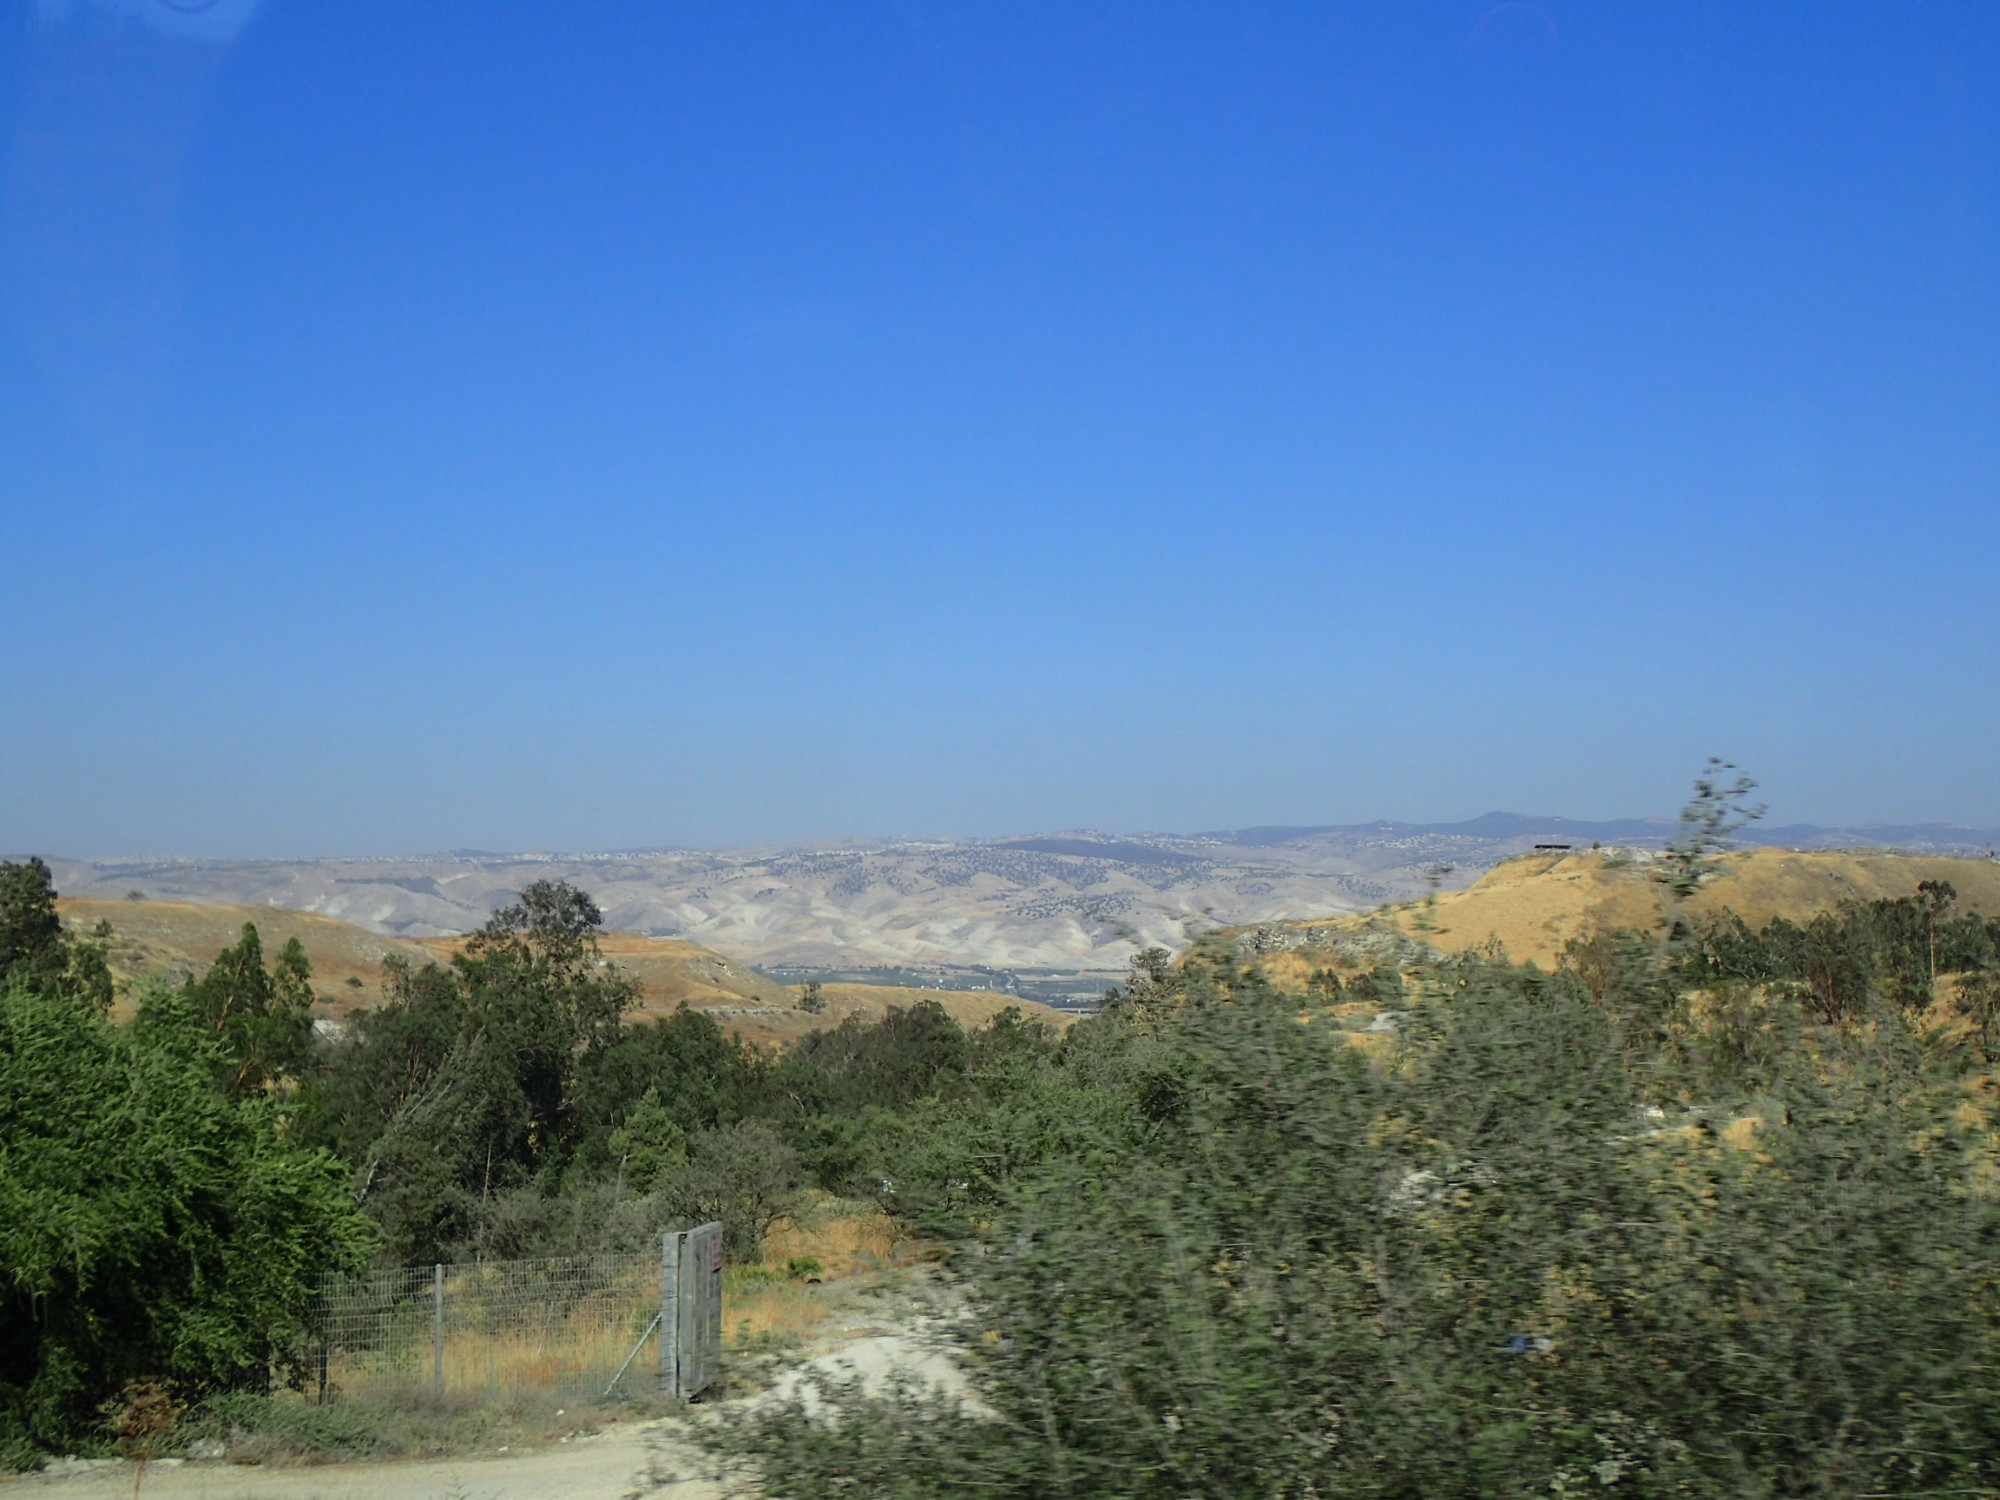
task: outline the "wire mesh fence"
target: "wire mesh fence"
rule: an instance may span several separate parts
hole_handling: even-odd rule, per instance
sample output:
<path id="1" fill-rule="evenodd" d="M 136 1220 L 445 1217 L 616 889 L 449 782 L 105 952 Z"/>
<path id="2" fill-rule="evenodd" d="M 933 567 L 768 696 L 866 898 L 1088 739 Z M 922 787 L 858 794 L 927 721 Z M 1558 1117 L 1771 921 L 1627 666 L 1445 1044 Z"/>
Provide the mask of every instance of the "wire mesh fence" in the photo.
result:
<path id="1" fill-rule="evenodd" d="M 400 1268 L 325 1279 L 320 1288 L 322 1338 L 317 1369 L 319 1399 L 409 1391 L 476 1395 L 525 1390 L 603 1390 L 613 1379 L 657 1372 L 660 1360 L 641 1347 L 660 1337 L 655 1318 L 661 1307 L 662 1259 L 659 1252 Z"/>

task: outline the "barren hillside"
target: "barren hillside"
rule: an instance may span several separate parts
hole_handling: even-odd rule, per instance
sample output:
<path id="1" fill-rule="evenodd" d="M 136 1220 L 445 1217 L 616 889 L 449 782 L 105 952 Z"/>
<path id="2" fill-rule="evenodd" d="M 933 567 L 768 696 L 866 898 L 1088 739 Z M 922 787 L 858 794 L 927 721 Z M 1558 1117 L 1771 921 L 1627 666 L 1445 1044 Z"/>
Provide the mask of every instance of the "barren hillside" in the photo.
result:
<path id="1" fill-rule="evenodd" d="M 1214 927 L 1356 912 L 1418 896 L 1439 867 L 1444 890 L 1468 885 L 1493 866 L 1549 842 L 1657 847 L 1674 829 L 1658 819 L 1598 823 L 1496 813 L 1454 824 L 1377 823 L 1342 827 L 1267 827 L 1188 836 L 1067 833 L 1009 839 L 865 842 L 741 851 L 657 851 L 595 855 L 504 855 L 469 852 L 412 858 L 270 861 L 158 859 L 53 860 L 59 887 L 72 896 L 115 897 L 131 892 L 182 902 L 267 905 L 334 917 L 392 936 L 418 938 L 468 932 L 535 878 L 565 878 L 591 892 L 616 930 L 701 944 L 751 964 L 838 968 L 939 965 L 1017 969 L 1118 971 L 1144 945 L 1175 947 Z M 1984 854 L 2000 831 L 1930 826 L 1839 830 L 1796 826 L 1768 830 L 1765 841 L 1804 848 L 1878 846 L 1935 854 Z"/>

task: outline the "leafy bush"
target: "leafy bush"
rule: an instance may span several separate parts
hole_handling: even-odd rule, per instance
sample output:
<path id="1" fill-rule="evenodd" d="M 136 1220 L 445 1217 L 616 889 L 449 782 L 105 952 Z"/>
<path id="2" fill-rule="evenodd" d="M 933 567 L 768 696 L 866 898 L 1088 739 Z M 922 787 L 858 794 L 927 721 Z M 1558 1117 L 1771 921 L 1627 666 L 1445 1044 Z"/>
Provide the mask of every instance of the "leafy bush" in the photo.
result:
<path id="1" fill-rule="evenodd" d="M 129 1383 L 155 1378 L 189 1394 L 256 1381 L 305 1333 L 312 1276 L 321 1269 L 364 1264 L 375 1241 L 372 1227 L 355 1208 L 345 1169 L 327 1153 L 297 1149 L 284 1139 L 278 1105 L 268 1097 L 232 1100 L 215 1086 L 221 1051 L 192 1028 L 166 1022 L 119 1028 L 67 995 L 0 990 L 0 1382 L 0 1430 L 38 1445 L 59 1447 L 96 1424 L 100 1403 Z"/>

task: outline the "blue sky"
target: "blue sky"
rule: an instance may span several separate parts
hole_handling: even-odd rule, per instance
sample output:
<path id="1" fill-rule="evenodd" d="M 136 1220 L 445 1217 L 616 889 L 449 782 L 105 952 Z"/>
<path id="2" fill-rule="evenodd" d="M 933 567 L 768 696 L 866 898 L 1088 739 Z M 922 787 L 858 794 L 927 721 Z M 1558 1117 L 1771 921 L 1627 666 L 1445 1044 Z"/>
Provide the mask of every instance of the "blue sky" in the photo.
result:
<path id="1" fill-rule="evenodd" d="M 6 13 L 0 79 L 8 168 L 0 204 L 0 582 L 12 642 L 0 656 L 0 848 L 294 854 L 744 843 L 842 836 L 1455 818 L 1497 807 L 1592 817 L 1670 811 L 1709 752 L 1751 768 L 1781 821 L 2000 820 L 2000 6 L 1973 4 L 985 4 L 947 2 L 394 6 L 374 0 L 39 0 Z"/>

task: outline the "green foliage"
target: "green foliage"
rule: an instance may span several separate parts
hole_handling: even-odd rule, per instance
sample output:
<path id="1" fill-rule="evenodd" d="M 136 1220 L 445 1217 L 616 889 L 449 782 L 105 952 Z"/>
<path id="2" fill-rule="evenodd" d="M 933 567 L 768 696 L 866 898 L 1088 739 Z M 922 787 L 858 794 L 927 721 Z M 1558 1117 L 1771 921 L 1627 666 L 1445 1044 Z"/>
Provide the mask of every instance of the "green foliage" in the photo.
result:
<path id="1" fill-rule="evenodd" d="M 22 863 L 0 862 L 0 978 L 43 989 L 52 988 L 67 966 L 66 940 L 56 905 L 56 895 L 48 865 L 37 857 Z"/>
<path id="2" fill-rule="evenodd" d="M 1787 987 L 1816 1021 L 1834 1025 L 1864 1020 L 1884 1009 L 1918 1011 L 1933 1003 L 1939 976 L 1978 974 L 1991 968 L 2000 954 L 2000 921 L 1951 914 L 1956 895 L 1947 883 L 1926 881 L 1915 896 L 1850 903 L 1798 923 L 1779 917 L 1754 931 L 1737 916 L 1726 914 L 1693 933 L 1682 954 L 1679 978 L 1694 985 L 1733 981 Z"/>
<path id="3" fill-rule="evenodd" d="M 231 1097 L 246 1098 L 281 1084 L 294 1084 L 307 1069 L 311 1054 L 313 994 L 310 963 L 296 937 L 286 943 L 273 967 L 265 968 L 260 936 L 254 924 L 245 924 L 238 943 L 222 952 L 203 976 L 189 979 L 178 993 L 154 990 L 141 1000 L 140 1020 L 149 1025 L 185 1024 L 214 1040 L 219 1084 Z"/>
<path id="4" fill-rule="evenodd" d="M 1313 994 L 1395 1010 L 1396 1030 L 1362 1040 L 1300 1011 L 1223 940 L 1139 954 L 1101 1016 L 1060 1036 L 1012 1011 L 969 1034 L 932 1002 L 831 1028 L 767 1058 L 693 1011 L 629 1024 L 633 986 L 597 953 L 598 908 L 569 886 L 531 885 L 448 965 L 390 966 L 385 1005 L 314 1051 L 309 970 L 295 946 L 267 965 L 254 927 L 195 981 L 146 993 L 129 1028 L 107 1024 L 101 950 L 63 934 L 44 866 L 0 866 L 0 1449 L 71 1443 L 116 1402 L 150 1434 L 176 1402 L 253 1452 L 368 1450 L 343 1413 L 244 1396 L 298 1349 L 312 1276 L 365 1261 L 378 1236 L 391 1260 L 540 1255 L 655 1243 L 662 1227 L 720 1217 L 734 1258 L 753 1258 L 808 1185 L 871 1193 L 905 1225 L 946 1243 L 972 1300 L 959 1340 L 979 1414 L 915 1393 L 832 1392 L 837 1424 L 780 1401 L 710 1434 L 723 1456 L 777 1495 L 1185 1496 L 1824 1495 L 1994 1492 L 2000 1440 L 2000 1228 L 1985 1145 L 1965 1132 L 1962 1069 L 2000 1048 L 2000 924 L 1960 914 L 1949 886 L 1753 930 L 1739 920 L 1579 939 L 1552 976 L 1487 955 L 1311 979 Z M 1694 879 L 1747 788 L 1712 780 L 1687 842 Z M 1925 1018 L 1939 994 L 1952 994 L 1971 1039 L 1953 1053 Z"/>
<path id="5" fill-rule="evenodd" d="M 609 1148 L 609 1135 L 649 1092 L 685 1136 L 758 1113 L 764 1072 L 756 1051 L 723 1030 L 712 1017 L 684 1006 L 667 1017 L 625 1025 L 607 1046 L 580 1059 L 573 1103 L 579 1124 L 578 1159 L 591 1172 L 612 1169 L 619 1154 Z"/>
<path id="6" fill-rule="evenodd" d="M 894 1008 L 880 1021 L 872 1024 L 852 1015 L 837 1028 L 807 1035 L 785 1054 L 774 1070 L 771 1086 L 776 1095 L 793 1101 L 801 1113 L 825 1112 L 855 1113 L 872 1106 L 895 1107 L 940 1091 L 964 1071 L 968 1055 L 965 1034 L 936 1001 L 924 1000 L 908 1008 Z"/>
<path id="7" fill-rule="evenodd" d="M 351 1036 L 334 1049 L 302 1110 L 302 1131 L 354 1162 L 362 1200 L 384 1225 L 388 1254 L 403 1261 L 441 1258 L 473 1229 L 478 1205 L 532 1180 L 554 1186 L 598 1123 L 581 1087 L 625 1036 L 620 1020 L 637 991 L 630 980 L 602 962 L 594 937 L 602 916 L 587 896 L 564 883 L 538 882 L 524 890 L 520 903 L 497 912 L 450 965 L 388 965 L 388 1003 L 358 1019 Z"/>
<path id="8" fill-rule="evenodd" d="M 802 1176 L 799 1158 L 771 1123 L 752 1119 L 695 1137 L 684 1172 L 671 1179 L 664 1195 L 685 1222 L 722 1221 L 727 1252 L 733 1259 L 752 1260 L 760 1256 L 771 1227 L 797 1210 Z"/>
<path id="9" fill-rule="evenodd" d="M 203 1439 L 222 1442 L 238 1457 L 256 1458 L 308 1456 L 339 1461 L 354 1461 L 389 1456 L 398 1450 L 386 1434 L 393 1429 L 383 1411 L 362 1400 L 331 1403 L 276 1401 L 258 1391 L 223 1392 L 200 1403 L 182 1424 L 181 1435 L 184 1441 Z"/>
<path id="10" fill-rule="evenodd" d="M 224 1444 L 231 1462 L 258 1465 L 352 1462 L 401 1458 L 434 1459 L 447 1454 L 492 1454 L 497 1448 L 540 1445 L 590 1431 L 603 1414 L 578 1404 L 575 1395 L 561 1392 L 519 1392 L 501 1402 L 407 1394 L 394 1398 L 348 1396 L 327 1405 L 286 1394 L 239 1391 L 217 1394 L 194 1406 L 177 1433 L 182 1447 L 199 1439 Z"/>
<path id="11" fill-rule="evenodd" d="M 1974 1039 L 1981 1059 L 1989 1065 L 2000 1061 L 2000 970 L 1984 967 L 1964 975 L 1959 984 L 1958 1005 L 1972 1025 Z"/>
<path id="12" fill-rule="evenodd" d="M 684 1166 L 688 1156 L 686 1134 L 661 1103 L 657 1087 L 651 1087 L 632 1108 L 625 1120 L 609 1137 L 609 1149 L 618 1160 L 623 1177 L 637 1193 L 649 1193 L 664 1177 Z"/>
<path id="13" fill-rule="evenodd" d="M 1762 816 L 1766 808 L 1746 801 L 1758 783 L 1745 773 L 1726 783 L 1722 778 L 1737 767 L 1711 755 L 1702 774 L 1695 779 L 1692 799 L 1680 809 L 1678 834 L 1665 850 L 1668 883 L 1677 897 L 1691 896 L 1712 866 L 1714 855 L 1731 847 L 1732 835 Z"/>
<path id="14" fill-rule="evenodd" d="M 373 1228 L 354 1207 L 345 1170 L 330 1155 L 289 1145 L 271 1100 L 230 1098 L 212 1082 L 223 1063 L 221 1046 L 186 1027 L 143 1023 L 120 1029 L 60 992 L 11 987 L 0 990 L 0 1431 L 45 1446 L 63 1445 L 95 1422 L 101 1402 L 131 1382 L 155 1379 L 187 1394 L 259 1381 L 304 1332 L 312 1276 L 322 1269 L 361 1264 L 373 1245 Z"/>
<path id="15" fill-rule="evenodd" d="M 810 980 L 803 985 L 797 1005 L 799 1010 L 808 1014 L 819 1014 L 825 1010 L 825 1001 L 821 982 L 817 980 Z"/>
<path id="16" fill-rule="evenodd" d="M 2000 1288 L 1992 1271 L 2000 1208 L 1980 1185 L 1979 1151 L 1908 1027 L 1801 1034 L 1773 1024 L 1745 985 L 1726 1007 L 1690 1010 L 1673 985 L 1678 948 L 1614 938 L 1556 977 L 1476 959 L 1434 969 L 1387 1056 L 1374 1061 L 1239 969 L 1183 975 L 1172 1003 L 1126 1003 L 1014 1074 L 909 1116 L 906 1177 L 892 1196 L 977 1238 L 982 1253 L 958 1257 L 976 1319 L 958 1341 L 983 1414 L 913 1393 L 829 1392 L 840 1421 L 815 1420 L 801 1403 L 775 1404 L 709 1435 L 724 1460 L 777 1495 L 1480 1496 L 1564 1493 L 1802 1495 L 1985 1493 L 2000 1483 Z M 1753 1151 L 1726 1143 L 1706 1124 L 1710 1111 L 1650 1108 L 1663 1072 L 1698 1090 L 1749 1068 L 1766 1103 Z"/>
<path id="17" fill-rule="evenodd" d="M 112 981 L 101 942 L 75 942 L 67 937 L 58 914 L 51 872 L 43 859 L 34 857 L 22 862 L 0 862 L 0 985 L 14 985 L 42 994 L 59 995 L 102 1014 L 112 999 Z"/>

